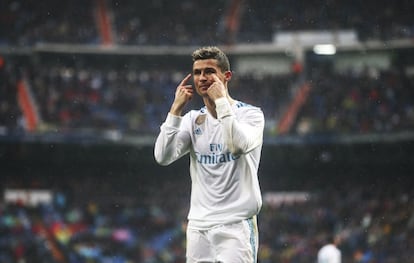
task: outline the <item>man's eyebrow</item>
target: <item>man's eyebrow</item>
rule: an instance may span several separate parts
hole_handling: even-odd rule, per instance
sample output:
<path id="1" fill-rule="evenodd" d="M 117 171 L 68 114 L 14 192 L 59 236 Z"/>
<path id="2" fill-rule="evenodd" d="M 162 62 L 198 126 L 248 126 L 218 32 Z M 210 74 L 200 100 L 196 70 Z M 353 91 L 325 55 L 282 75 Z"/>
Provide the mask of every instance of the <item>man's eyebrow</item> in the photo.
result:
<path id="1" fill-rule="evenodd" d="M 212 67 L 206 67 L 204 68 L 194 68 L 193 71 L 198 71 L 196 70 L 201 71 L 201 70 L 208 71 L 206 70 L 211 71 L 216 71 L 216 69 Z"/>

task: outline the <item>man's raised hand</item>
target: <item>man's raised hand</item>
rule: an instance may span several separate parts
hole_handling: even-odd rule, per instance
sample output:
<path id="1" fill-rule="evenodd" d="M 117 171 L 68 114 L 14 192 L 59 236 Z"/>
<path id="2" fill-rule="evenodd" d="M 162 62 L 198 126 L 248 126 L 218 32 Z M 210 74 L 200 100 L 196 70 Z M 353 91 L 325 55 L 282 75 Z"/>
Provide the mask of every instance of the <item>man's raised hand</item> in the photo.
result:
<path id="1" fill-rule="evenodd" d="M 187 103 L 192 98 L 193 94 L 193 89 L 191 84 L 187 84 L 188 80 L 191 78 L 191 74 L 188 74 L 180 83 L 177 88 L 175 93 L 175 97 L 172 105 L 170 111 L 170 113 L 174 115 L 181 116 L 182 110 Z"/>
<path id="2" fill-rule="evenodd" d="M 212 83 L 207 91 L 208 96 L 214 101 L 215 100 L 222 97 L 226 97 L 226 92 L 225 87 L 223 83 L 218 77 L 216 74 L 213 74 L 212 76 L 214 80 L 214 82 Z"/>

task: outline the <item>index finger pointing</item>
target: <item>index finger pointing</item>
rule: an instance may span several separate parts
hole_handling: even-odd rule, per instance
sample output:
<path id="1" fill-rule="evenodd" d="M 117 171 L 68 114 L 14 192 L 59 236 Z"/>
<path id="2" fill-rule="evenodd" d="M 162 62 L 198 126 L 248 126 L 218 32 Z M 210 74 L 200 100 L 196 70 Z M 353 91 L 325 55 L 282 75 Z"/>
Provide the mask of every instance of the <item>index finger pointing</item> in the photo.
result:
<path id="1" fill-rule="evenodd" d="M 180 85 L 183 86 L 181 85 L 186 85 L 187 81 L 190 79 L 191 75 L 191 73 L 190 73 L 181 81 Z"/>
<path id="2" fill-rule="evenodd" d="M 219 77 L 215 74 L 212 74 L 212 76 L 215 82 L 222 82 Z"/>

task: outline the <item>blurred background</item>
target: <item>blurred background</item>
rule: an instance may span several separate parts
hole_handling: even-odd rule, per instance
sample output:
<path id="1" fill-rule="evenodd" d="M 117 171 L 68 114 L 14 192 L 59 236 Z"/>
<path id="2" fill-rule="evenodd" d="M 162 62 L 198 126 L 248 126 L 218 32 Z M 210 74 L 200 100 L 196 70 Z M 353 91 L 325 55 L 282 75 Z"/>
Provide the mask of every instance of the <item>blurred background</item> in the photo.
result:
<path id="1" fill-rule="evenodd" d="M 190 0 L 121 1 L 111 0 L 63 1 L 1 0 L 0 5 L 0 262 L 32 263 L 133 262 L 185 262 L 185 226 L 189 200 L 190 182 L 187 157 L 168 167 L 158 167 L 153 158 L 153 145 L 160 126 L 167 114 L 177 83 L 192 70 L 191 52 L 200 46 L 217 45 L 228 54 L 234 75 L 229 88 L 233 97 L 261 107 L 266 116 L 265 138 L 259 175 L 264 203 L 258 219 L 260 234 L 259 262 L 307 263 L 315 262 L 317 252 L 330 234 L 342 236 L 341 250 L 344 262 L 373 263 L 405 263 L 414 262 L 414 51 L 414 2 L 409 0 L 388 1 L 380 0 L 317 1 Z M 195 98 L 190 108 L 199 108 L 203 104 Z"/>

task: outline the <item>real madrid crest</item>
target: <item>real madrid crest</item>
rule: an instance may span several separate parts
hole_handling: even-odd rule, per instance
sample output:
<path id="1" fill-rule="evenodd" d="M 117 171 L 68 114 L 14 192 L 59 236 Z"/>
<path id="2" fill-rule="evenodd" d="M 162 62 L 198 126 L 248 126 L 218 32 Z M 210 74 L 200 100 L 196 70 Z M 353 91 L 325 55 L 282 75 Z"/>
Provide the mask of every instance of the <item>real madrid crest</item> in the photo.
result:
<path id="1" fill-rule="evenodd" d="M 200 115 L 196 118 L 195 123 L 198 126 L 199 126 L 204 123 L 206 119 L 206 115 L 205 114 L 201 114 L 203 115 Z M 201 135 L 202 133 L 202 129 L 200 127 L 197 127 L 194 131 L 195 134 L 197 135 Z"/>
<path id="2" fill-rule="evenodd" d="M 206 116 L 204 113 L 203 115 L 199 115 L 196 119 L 195 123 L 198 125 L 200 125 L 204 123 L 206 118 Z"/>

